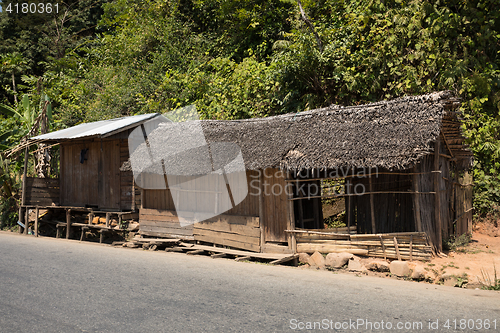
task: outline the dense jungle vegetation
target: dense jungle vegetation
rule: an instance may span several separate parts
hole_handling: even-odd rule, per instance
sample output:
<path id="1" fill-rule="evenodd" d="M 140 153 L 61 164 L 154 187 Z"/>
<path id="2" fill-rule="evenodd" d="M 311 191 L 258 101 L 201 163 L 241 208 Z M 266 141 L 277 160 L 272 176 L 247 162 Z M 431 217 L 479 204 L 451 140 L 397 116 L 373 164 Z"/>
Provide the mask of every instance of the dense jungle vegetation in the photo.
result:
<path id="1" fill-rule="evenodd" d="M 194 103 L 204 119 L 232 119 L 267 116 L 316 108 L 332 104 L 349 105 L 449 89 L 462 99 L 463 126 L 474 155 L 474 204 L 476 217 L 500 210 L 500 2 L 496 0 L 352 0 L 114 0 L 56 0 L 58 7 L 50 13 L 15 13 L 15 3 L 22 11 L 22 1 L 3 0 L 0 22 L 0 151 L 16 145 L 26 136 L 46 101 L 51 103 L 50 128 L 55 130 L 90 121 L 151 112 L 164 112 Z M 22 154 L 0 159 L 2 224 L 16 222 Z"/>

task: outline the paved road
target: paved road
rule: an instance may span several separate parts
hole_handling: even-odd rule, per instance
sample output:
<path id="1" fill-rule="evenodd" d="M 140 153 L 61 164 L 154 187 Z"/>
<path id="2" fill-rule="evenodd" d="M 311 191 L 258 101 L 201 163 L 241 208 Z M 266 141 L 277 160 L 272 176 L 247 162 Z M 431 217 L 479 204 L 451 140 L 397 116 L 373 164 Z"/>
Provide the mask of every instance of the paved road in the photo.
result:
<path id="1" fill-rule="evenodd" d="M 392 324 L 392 331 L 423 331 L 469 332 L 468 327 L 460 331 L 460 319 L 475 319 L 474 327 L 479 328 L 479 320 L 490 319 L 490 329 L 477 331 L 491 332 L 500 331 L 500 294 L 496 292 L 460 289 L 401 281 L 306 270 L 290 267 L 276 267 L 252 263 L 239 263 L 229 260 L 173 253 L 155 252 L 118 248 L 88 243 L 32 237 L 0 232 L 0 332 L 243 332 L 306 331 L 316 323 L 317 329 L 346 332 L 372 331 L 383 332 Z M 439 330 L 429 330 L 429 319 L 434 324 L 438 320 Z M 415 323 L 422 322 L 422 328 L 407 329 Z M 449 329 L 443 327 L 447 319 L 451 320 Z M 457 320 L 457 330 L 454 329 L 453 319 Z M 495 331 L 493 326 L 495 318 L 498 323 Z M 397 330 L 397 324 L 402 325 L 403 329 Z"/>

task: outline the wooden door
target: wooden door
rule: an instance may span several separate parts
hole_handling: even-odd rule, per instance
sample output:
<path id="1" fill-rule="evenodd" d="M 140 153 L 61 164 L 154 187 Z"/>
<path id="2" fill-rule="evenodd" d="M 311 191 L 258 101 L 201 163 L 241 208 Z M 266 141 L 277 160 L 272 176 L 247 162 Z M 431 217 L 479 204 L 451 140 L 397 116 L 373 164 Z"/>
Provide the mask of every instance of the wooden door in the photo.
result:
<path id="1" fill-rule="evenodd" d="M 285 231 L 287 228 L 289 215 L 288 212 L 288 200 L 285 188 L 285 174 L 278 169 L 265 169 L 265 173 L 261 176 L 262 184 L 261 188 L 263 191 L 263 216 L 264 238 L 264 242 L 287 242 L 287 234 Z"/>

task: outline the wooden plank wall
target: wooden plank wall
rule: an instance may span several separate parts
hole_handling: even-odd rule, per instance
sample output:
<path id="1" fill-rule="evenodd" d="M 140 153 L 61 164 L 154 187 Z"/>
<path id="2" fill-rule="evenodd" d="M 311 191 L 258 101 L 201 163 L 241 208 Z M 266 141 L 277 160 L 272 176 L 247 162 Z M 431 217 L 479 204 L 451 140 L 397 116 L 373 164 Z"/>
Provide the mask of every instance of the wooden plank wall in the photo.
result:
<path id="1" fill-rule="evenodd" d="M 289 215 L 288 210 L 288 198 L 285 189 L 286 184 L 285 179 L 285 174 L 278 169 L 269 168 L 265 170 L 263 181 L 263 191 L 264 195 L 263 200 L 263 214 L 264 240 L 267 242 L 287 242 L 287 236 L 286 232 Z"/>
<path id="2" fill-rule="evenodd" d="M 26 198 L 25 205 L 36 206 L 44 206 L 59 205 L 60 201 L 60 192 L 59 179 L 45 178 L 40 178 L 26 177 Z"/>
<path id="3" fill-rule="evenodd" d="M 260 252 L 260 231 L 259 218 L 257 217 L 226 215 L 219 215 L 219 216 L 194 224 L 194 228 L 193 231 L 195 240 L 207 242 L 256 252 Z"/>
<path id="4" fill-rule="evenodd" d="M 174 210 L 176 209 L 184 211 L 211 212 L 215 212 L 216 205 L 215 203 L 216 193 L 221 194 L 223 189 L 218 189 L 213 179 L 201 177 L 182 177 L 169 176 L 169 179 L 173 179 L 176 183 L 191 181 L 189 185 L 192 192 L 174 192 L 174 195 L 179 195 L 179 200 L 182 207 L 175 207 L 173 198 L 170 190 L 158 190 L 144 189 L 143 193 L 144 197 L 142 203 L 144 208 L 158 209 L 163 210 Z M 239 204 L 223 213 L 229 215 L 259 216 L 258 203 L 258 196 L 249 186 L 248 195 Z M 164 182 L 162 175 L 148 175 L 144 183 L 145 187 L 154 185 L 159 182 Z M 255 179 L 257 172 L 253 171 L 247 171 L 247 180 L 248 184 Z M 204 194 L 207 189 L 213 190 L 213 195 L 207 198 Z M 234 196 L 245 189 L 241 187 L 237 187 L 237 192 L 233 193 Z M 230 184 L 232 175 L 228 174 Z"/>
<path id="5" fill-rule="evenodd" d="M 102 209 L 112 209 L 119 210 L 121 197 L 120 190 L 120 140 L 92 140 L 67 143 L 61 145 L 61 205 L 76 206 L 95 205 Z M 88 149 L 84 163 L 80 163 L 80 155 L 82 149 Z"/>
<path id="6" fill-rule="evenodd" d="M 143 208 L 139 210 L 139 232 L 144 235 L 159 237 L 185 236 L 192 237 L 193 235 L 193 226 L 192 224 L 182 227 L 175 211 L 154 209 L 147 209 Z"/>
<path id="7" fill-rule="evenodd" d="M 134 194 L 135 188 L 133 178 L 133 173 L 130 169 L 130 171 L 120 171 L 120 209 L 126 211 L 135 209 L 137 201 L 137 193 Z M 120 166 L 128 160 L 129 158 L 128 140 L 124 139 L 119 139 L 120 149 Z M 140 197 L 140 190 L 139 195 Z"/>

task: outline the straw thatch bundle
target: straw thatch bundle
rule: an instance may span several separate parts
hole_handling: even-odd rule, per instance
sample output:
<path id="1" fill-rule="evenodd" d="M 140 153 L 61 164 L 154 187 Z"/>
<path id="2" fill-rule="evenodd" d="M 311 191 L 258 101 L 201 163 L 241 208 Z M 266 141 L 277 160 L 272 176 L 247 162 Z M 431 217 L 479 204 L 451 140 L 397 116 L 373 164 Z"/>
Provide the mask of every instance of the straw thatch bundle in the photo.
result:
<path id="1" fill-rule="evenodd" d="M 394 100 L 374 103 L 360 106 L 344 107 L 333 106 L 299 113 L 263 118 L 230 121 L 208 120 L 201 121 L 201 126 L 206 142 L 200 139 L 200 122 L 163 123 L 147 137 L 151 147 L 155 148 L 152 162 L 149 148 L 144 144 L 138 147 L 131 157 L 133 171 L 139 172 L 162 173 L 164 167 L 167 174 L 188 175 L 201 175 L 218 169 L 230 161 L 234 161 L 241 149 L 245 169 L 256 170 L 272 167 L 287 170 L 316 169 L 330 169 L 350 167 L 366 168 L 375 167 L 391 170 L 405 169 L 417 163 L 422 156 L 433 152 L 433 143 L 441 132 L 443 118 L 447 117 L 448 121 L 455 130 L 460 129 L 456 115 L 448 110 L 450 105 L 457 104 L 450 91 L 445 91 L 422 96 L 398 98 Z M 226 167 L 225 172 L 241 171 L 241 167 L 234 163 L 233 167 Z"/>

